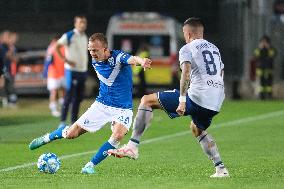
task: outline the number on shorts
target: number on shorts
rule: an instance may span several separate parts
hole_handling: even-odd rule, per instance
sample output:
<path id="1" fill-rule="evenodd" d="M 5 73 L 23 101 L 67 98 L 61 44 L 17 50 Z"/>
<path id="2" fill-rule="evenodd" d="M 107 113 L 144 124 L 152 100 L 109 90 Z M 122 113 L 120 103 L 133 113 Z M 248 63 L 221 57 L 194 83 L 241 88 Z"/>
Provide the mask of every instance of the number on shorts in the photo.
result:
<path id="1" fill-rule="evenodd" d="M 122 122 L 126 125 L 130 123 L 129 122 L 130 118 L 128 117 L 124 118 L 124 116 L 121 116 L 117 119 Z"/>

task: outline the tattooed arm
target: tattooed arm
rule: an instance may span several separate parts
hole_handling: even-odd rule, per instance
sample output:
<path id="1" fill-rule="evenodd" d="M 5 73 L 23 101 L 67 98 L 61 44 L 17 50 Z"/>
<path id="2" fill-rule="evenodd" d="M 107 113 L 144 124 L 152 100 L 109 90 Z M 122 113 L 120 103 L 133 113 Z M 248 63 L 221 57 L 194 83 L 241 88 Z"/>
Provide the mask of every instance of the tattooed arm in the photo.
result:
<path id="1" fill-rule="evenodd" d="M 187 90 L 189 86 L 190 78 L 190 70 L 191 66 L 190 62 L 183 62 L 182 67 L 182 71 L 180 83 L 180 90 L 179 105 L 176 111 L 181 117 L 184 114 L 186 106 L 186 96 Z"/>

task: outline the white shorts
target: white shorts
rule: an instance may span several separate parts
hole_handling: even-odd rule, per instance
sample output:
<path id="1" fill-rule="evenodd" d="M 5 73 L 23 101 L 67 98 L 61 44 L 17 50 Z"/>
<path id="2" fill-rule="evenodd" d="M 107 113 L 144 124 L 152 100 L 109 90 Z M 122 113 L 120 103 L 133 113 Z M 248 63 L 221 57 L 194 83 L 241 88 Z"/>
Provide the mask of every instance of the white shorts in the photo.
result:
<path id="1" fill-rule="evenodd" d="M 106 123 L 111 122 L 117 122 L 123 125 L 128 130 L 130 129 L 132 122 L 133 114 L 132 110 L 128 109 L 117 108 L 105 105 L 99 102 L 95 101 L 91 106 L 76 122 L 80 127 L 89 132 L 95 132 L 99 130 L 104 127 Z"/>
<path id="2" fill-rule="evenodd" d="M 48 78 L 47 81 L 47 88 L 49 91 L 52 90 L 62 88 L 66 88 L 66 84 L 65 77 L 63 77 L 58 79 L 52 78 Z"/>

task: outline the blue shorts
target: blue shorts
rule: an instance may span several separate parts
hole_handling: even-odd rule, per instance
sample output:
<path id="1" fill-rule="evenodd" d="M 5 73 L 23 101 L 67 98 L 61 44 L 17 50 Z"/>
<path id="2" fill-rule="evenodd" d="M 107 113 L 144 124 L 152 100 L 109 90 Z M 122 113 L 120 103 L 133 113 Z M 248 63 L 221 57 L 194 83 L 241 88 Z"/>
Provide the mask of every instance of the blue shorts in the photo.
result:
<path id="1" fill-rule="evenodd" d="M 185 116 L 190 115 L 194 124 L 199 128 L 203 130 L 206 130 L 210 125 L 213 117 L 218 114 L 218 112 L 204 108 L 198 105 L 191 100 L 187 95 L 186 105 L 186 109 L 184 114 Z M 160 104 L 164 110 L 169 116 L 169 117 L 173 119 L 174 118 L 179 117 L 179 116 L 176 111 L 177 108 L 179 104 L 179 98 L 180 94 L 179 90 L 175 89 L 173 90 L 165 91 L 157 93 Z"/>

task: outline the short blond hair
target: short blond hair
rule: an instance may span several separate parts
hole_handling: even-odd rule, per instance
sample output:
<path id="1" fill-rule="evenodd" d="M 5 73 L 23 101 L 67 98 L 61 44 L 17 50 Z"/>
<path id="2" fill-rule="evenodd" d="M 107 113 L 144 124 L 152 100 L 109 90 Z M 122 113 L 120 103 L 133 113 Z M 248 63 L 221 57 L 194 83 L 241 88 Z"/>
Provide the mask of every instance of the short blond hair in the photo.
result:
<path id="1" fill-rule="evenodd" d="M 108 47 L 108 44 L 106 36 L 102 33 L 94 33 L 89 39 L 90 42 L 92 42 L 96 40 L 100 41 L 105 47 Z"/>

